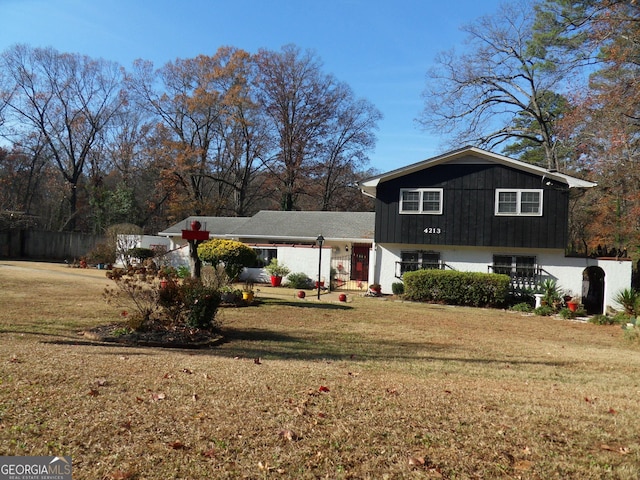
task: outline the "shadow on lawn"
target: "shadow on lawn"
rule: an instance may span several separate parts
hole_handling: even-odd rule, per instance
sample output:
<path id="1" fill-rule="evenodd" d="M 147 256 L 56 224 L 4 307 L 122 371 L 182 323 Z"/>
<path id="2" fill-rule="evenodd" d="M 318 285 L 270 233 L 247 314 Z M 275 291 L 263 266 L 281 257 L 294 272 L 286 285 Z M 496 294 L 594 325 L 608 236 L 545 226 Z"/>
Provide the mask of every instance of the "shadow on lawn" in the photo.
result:
<path id="1" fill-rule="evenodd" d="M 298 301 L 284 300 L 272 297 L 262 297 L 256 301 L 261 304 L 296 307 L 296 308 L 330 310 L 350 310 L 354 308 L 348 305 L 333 303 L 324 303 L 309 301 Z"/>
<path id="2" fill-rule="evenodd" d="M 532 365 L 556 367 L 567 367 L 576 362 L 544 360 L 503 358 L 477 358 L 453 355 L 458 347 L 430 342 L 408 341 L 396 341 L 386 338 L 381 340 L 359 336 L 355 337 L 329 331 L 325 337 L 315 334 L 295 336 L 290 334 L 263 329 L 245 329 L 223 328 L 224 342 L 215 348 L 199 351 L 197 354 L 234 358 L 248 358 L 274 360 L 333 361 L 387 361 L 392 360 L 434 362 L 454 362 L 487 365 Z"/>
<path id="3" fill-rule="evenodd" d="M 564 367 L 569 367 L 577 363 L 569 361 L 535 360 L 504 358 L 479 358 L 451 355 L 458 347 L 449 345 L 426 342 L 409 342 L 348 336 L 330 331 L 325 337 L 315 334 L 295 336 L 290 334 L 264 329 L 239 329 L 227 327 L 223 329 L 224 338 L 217 346 L 200 348 L 179 346 L 138 345 L 67 338 L 56 335 L 49 336 L 60 338 L 40 341 L 45 344 L 107 348 L 106 353 L 122 354 L 122 349 L 139 349 L 137 355 L 154 355 L 164 351 L 185 351 L 192 355 L 201 355 L 232 358 L 262 359 L 260 361 L 277 360 L 328 361 L 370 361 L 451 362 L 463 364 Z"/>

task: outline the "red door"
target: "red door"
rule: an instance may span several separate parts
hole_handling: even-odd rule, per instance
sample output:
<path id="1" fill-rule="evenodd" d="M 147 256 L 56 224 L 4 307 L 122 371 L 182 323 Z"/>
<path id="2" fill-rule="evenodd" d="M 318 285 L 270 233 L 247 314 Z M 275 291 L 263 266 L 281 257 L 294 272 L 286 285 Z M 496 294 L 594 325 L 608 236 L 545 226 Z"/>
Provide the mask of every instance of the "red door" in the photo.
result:
<path id="1" fill-rule="evenodd" d="M 367 245 L 354 245 L 353 247 L 351 259 L 351 280 L 361 281 L 368 282 L 369 260 L 369 255 L 370 247 Z"/>

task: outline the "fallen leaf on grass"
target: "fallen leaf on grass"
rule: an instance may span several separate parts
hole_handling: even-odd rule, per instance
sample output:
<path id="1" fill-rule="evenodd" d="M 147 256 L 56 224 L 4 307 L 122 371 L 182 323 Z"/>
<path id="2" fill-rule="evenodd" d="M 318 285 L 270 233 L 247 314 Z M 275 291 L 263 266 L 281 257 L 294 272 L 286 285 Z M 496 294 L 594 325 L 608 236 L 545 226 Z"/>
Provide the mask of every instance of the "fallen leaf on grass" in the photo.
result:
<path id="1" fill-rule="evenodd" d="M 152 393 L 151 396 L 152 401 L 157 401 L 164 400 L 166 397 L 167 396 L 163 393 L 159 392 L 157 393 Z"/>
<path id="2" fill-rule="evenodd" d="M 392 389 L 388 388 L 387 387 L 386 391 L 388 394 L 393 395 L 398 395 L 398 393 L 397 389 L 393 388 Z"/>
<path id="3" fill-rule="evenodd" d="M 99 378 L 101 379 L 96 379 L 95 382 L 98 387 L 103 387 L 107 386 L 107 380 L 103 378 Z"/>
<path id="4" fill-rule="evenodd" d="M 99 393 L 97 389 L 93 388 L 90 388 L 89 392 L 87 392 L 87 395 L 93 397 L 98 396 Z"/>
<path id="5" fill-rule="evenodd" d="M 204 452 L 202 452 L 202 455 L 208 458 L 215 458 L 216 452 L 214 448 L 212 448 Z"/>
<path id="6" fill-rule="evenodd" d="M 181 442 L 179 441 L 174 441 L 176 442 L 172 442 L 168 443 L 168 446 L 174 450 L 187 449 L 188 447 Z"/>
<path id="7" fill-rule="evenodd" d="M 409 457 L 408 461 L 409 465 L 414 466 L 423 466 L 425 465 L 425 461 L 424 457 Z"/>
<path id="8" fill-rule="evenodd" d="M 183 368 L 181 371 L 182 373 L 189 374 L 193 374 L 193 371 L 187 368 Z"/>
<path id="9" fill-rule="evenodd" d="M 611 451 L 615 451 L 615 449 L 610 446 L 605 444 L 601 444 L 600 447 L 602 450 Z"/>
<path id="10" fill-rule="evenodd" d="M 628 447 L 620 447 L 619 449 L 619 453 L 621 453 L 623 455 L 629 454 L 631 453 L 631 449 Z"/>
<path id="11" fill-rule="evenodd" d="M 617 411 L 615 409 L 611 408 L 608 411 L 609 414 L 617 414 Z"/>
<path id="12" fill-rule="evenodd" d="M 514 463 L 514 469 L 522 471 L 531 469 L 533 465 L 533 462 L 526 460 L 520 460 Z"/>
<path id="13" fill-rule="evenodd" d="M 323 392 L 326 393 L 330 391 L 330 389 L 328 387 L 324 386 L 320 386 L 318 390 L 319 392 Z"/>
<path id="14" fill-rule="evenodd" d="M 299 437 L 295 432 L 289 429 L 284 429 L 279 432 L 279 436 L 288 441 L 296 441 L 300 438 Z"/>

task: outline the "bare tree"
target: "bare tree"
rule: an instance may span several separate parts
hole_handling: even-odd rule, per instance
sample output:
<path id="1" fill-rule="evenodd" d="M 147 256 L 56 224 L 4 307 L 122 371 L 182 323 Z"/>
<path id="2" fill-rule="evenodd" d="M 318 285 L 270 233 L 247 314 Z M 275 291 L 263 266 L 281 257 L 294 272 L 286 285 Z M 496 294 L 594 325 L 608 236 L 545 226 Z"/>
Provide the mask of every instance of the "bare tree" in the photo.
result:
<path id="1" fill-rule="evenodd" d="M 558 168 L 556 124 L 557 120 L 556 103 L 546 101 L 556 92 L 560 91 L 574 64 L 553 63 L 543 45 L 533 42 L 532 28 L 535 15 L 530 3 L 516 3 L 503 5 L 495 16 L 484 17 L 463 29 L 469 36 L 468 48 L 465 53 L 443 52 L 437 58 L 437 67 L 429 71 L 424 97 L 425 105 L 419 121 L 425 129 L 440 133 L 452 133 L 455 144 L 472 144 L 491 149 L 514 140 L 528 142 L 541 148 L 548 168 Z"/>
<path id="2" fill-rule="evenodd" d="M 368 162 L 367 152 L 374 148 L 376 139 L 374 133 L 377 128 L 377 122 L 382 118 L 382 114 L 369 102 L 363 99 L 355 99 L 352 91 L 346 84 L 342 84 L 335 90 L 339 99 L 333 117 L 330 121 L 327 131 L 327 136 L 322 145 L 317 167 L 318 175 L 318 182 L 322 187 L 319 197 L 321 210 L 343 210 L 349 208 L 349 203 L 344 203 L 351 196 L 343 195 L 345 191 L 353 190 L 356 182 L 356 172 L 363 168 Z"/>
<path id="3" fill-rule="evenodd" d="M 258 99 L 264 107 L 270 130 L 277 145 L 273 163 L 269 163 L 268 167 L 273 177 L 277 179 L 281 195 L 281 210 L 293 210 L 296 206 L 296 199 L 307 187 L 305 180 L 310 170 L 316 163 L 319 157 L 319 150 L 337 106 L 338 98 L 336 94 L 337 83 L 333 77 L 322 73 L 320 62 L 312 52 L 302 53 L 299 48 L 288 44 L 279 52 L 262 50 L 257 54 L 258 74 Z"/>
<path id="4" fill-rule="evenodd" d="M 94 149 L 98 135 L 108 124 L 121 106 L 121 70 L 116 63 L 93 59 L 76 54 L 61 53 L 51 48 L 33 48 L 23 45 L 16 45 L 3 53 L 0 67 L 5 69 L 15 90 L 14 94 L 7 102 L 8 115 L 12 117 L 9 122 L 15 134 L 24 135 L 25 130 L 38 132 L 43 138 L 53 161 L 69 186 L 67 196 L 69 211 L 62 228 L 75 229 L 78 203 L 78 186 L 88 160 Z"/>
<path id="5" fill-rule="evenodd" d="M 312 51 L 303 52 L 294 45 L 286 45 L 278 52 L 262 50 L 257 54 L 257 99 L 263 108 L 269 134 L 273 139 L 274 152 L 265 164 L 270 177 L 268 183 L 280 193 L 280 209 L 287 210 L 300 208 L 306 203 L 314 204 L 324 210 L 349 208 L 345 205 L 340 206 L 337 192 L 353 183 L 353 174 L 368 162 L 367 151 L 375 146 L 374 132 L 381 117 L 380 112 L 366 100 L 356 99 L 351 89 L 345 84 L 322 72 L 320 61 Z M 307 201 L 302 201 L 302 196 L 306 197 Z"/>

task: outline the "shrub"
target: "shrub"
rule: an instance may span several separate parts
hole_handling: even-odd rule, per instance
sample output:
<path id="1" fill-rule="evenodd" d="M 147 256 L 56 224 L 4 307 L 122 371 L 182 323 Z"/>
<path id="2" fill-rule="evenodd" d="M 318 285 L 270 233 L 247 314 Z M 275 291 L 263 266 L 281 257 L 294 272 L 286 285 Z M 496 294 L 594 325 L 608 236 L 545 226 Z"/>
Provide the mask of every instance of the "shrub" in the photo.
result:
<path id="1" fill-rule="evenodd" d="M 255 251 L 243 243 L 234 240 L 214 239 L 203 243 L 198 246 L 198 255 L 202 261 L 208 262 L 215 266 L 222 264 L 229 278 L 235 280 L 242 272 L 244 268 L 252 266 L 255 262 L 257 257 Z"/>
<path id="2" fill-rule="evenodd" d="M 184 265 L 180 265 L 177 269 L 177 276 L 182 279 L 190 277 L 190 270 L 189 266 Z"/>
<path id="3" fill-rule="evenodd" d="M 603 314 L 597 314 L 592 317 L 588 320 L 589 322 L 590 323 L 598 325 L 612 325 L 617 323 L 615 317 L 611 317 L 607 315 Z"/>
<path id="4" fill-rule="evenodd" d="M 554 313 L 554 309 L 550 306 L 548 305 L 544 305 L 534 309 L 534 313 L 537 315 L 542 316 L 550 316 Z"/>
<path id="5" fill-rule="evenodd" d="M 400 282 L 396 282 L 392 283 L 392 293 L 395 295 L 400 296 L 404 294 L 404 283 Z"/>
<path id="6" fill-rule="evenodd" d="M 577 314 L 569 309 L 567 308 L 563 308 L 557 313 L 564 319 L 572 319 L 576 318 Z"/>
<path id="7" fill-rule="evenodd" d="M 184 280 L 181 287 L 182 293 L 182 301 L 185 312 L 186 322 L 191 327 L 210 329 L 218 326 L 214 322 L 218 307 L 221 302 L 220 293 L 215 289 L 204 285 L 197 279 L 193 279 L 189 278 Z"/>
<path id="8" fill-rule="evenodd" d="M 202 284 L 199 280 L 190 278 L 182 280 L 173 275 L 171 269 L 156 270 L 142 267 L 130 267 L 126 269 L 117 269 L 107 272 L 107 277 L 114 281 L 115 285 L 106 287 L 104 295 L 108 303 L 131 310 L 131 314 L 126 313 L 127 325 L 134 330 L 143 330 L 158 325 L 188 325 L 192 327 L 212 329 L 218 327 L 215 318 L 220 302 L 220 295 L 217 289 Z"/>
<path id="9" fill-rule="evenodd" d="M 107 286 L 103 295 L 107 303 L 122 307 L 132 311 L 129 321 L 131 328 L 138 330 L 142 330 L 157 317 L 161 309 L 159 302 L 159 281 L 155 277 L 154 272 L 142 267 L 136 268 L 130 267 L 126 269 L 118 268 L 107 272 L 106 276 L 115 282 L 115 286 Z"/>
<path id="10" fill-rule="evenodd" d="M 135 247 L 130 249 L 127 253 L 129 257 L 134 258 L 141 262 L 154 257 L 156 253 L 152 249 L 139 247 Z"/>
<path id="11" fill-rule="evenodd" d="M 205 286 L 211 287 L 219 291 L 228 286 L 231 282 L 222 265 L 214 266 L 207 265 L 203 267 L 201 271 L 201 280 Z M 181 278 L 186 278 L 190 276 L 186 275 L 187 276 Z"/>
<path id="12" fill-rule="evenodd" d="M 533 311 L 533 306 L 535 303 L 534 290 L 530 288 L 516 287 L 510 286 L 510 288 L 507 300 L 507 304 L 514 306 L 518 304 L 525 303 L 531 307 L 529 311 Z"/>
<path id="13" fill-rule="evenodd" d="M 516 304 L 511 307 L 511 310 L 519 312 L 522 312 L 529 313 L 533 311 L 533 309 L 532 305 L 526 302 L 522 302 Z"/>
<path id="14" fill-rule="evenodd" d="M 554 279 L 546 278 L 540 287 L 544 295 L 542 300 L 547 302 L 548 305 L 552 305 L 557 302 L 561 302 L 561 293 L 557 286 L 557 282 Z"/>
<path id="15" fill-rule="evenodd" d="M 488 274 L 476 272 L 463 272 L 448 270 L 419 270 L 405 273 L 403 277 L 405 288 L 405 297 L 411 300 L 442 303 L 456 305 L 479 306 L 494 306 L 503 305 L 506 300 L 510 282 L 510 278 L 506 275 L 496 274 Z"/>
<path id="16" fill-rule="evenodd" d="M 304 273 L 292 273 L 287 276 L 287 281 L 285 286 L 292 288 L 299 289 L 309 289 L 313 287 L 313 283 L 311 279 Z"/>
<path id="17" fill-rule="evenodd" d="M 614 300 L 618 303 L 623 306 L 625 313 L 632 315 L 640 313 L 640 292 L 637 291 L 631 288 L 627 288 L 618 292 L 615 296 Z"/>
<path id="18" fill-rule="evenodd" d="M 116 259 L 116 253 L 115 248 L 111 248 L 107 243 L 101 243 L 97 244 L 89 254 L 89 259 L 92 263 L 101 264 L 111 264 L 115 263 Z"/>

